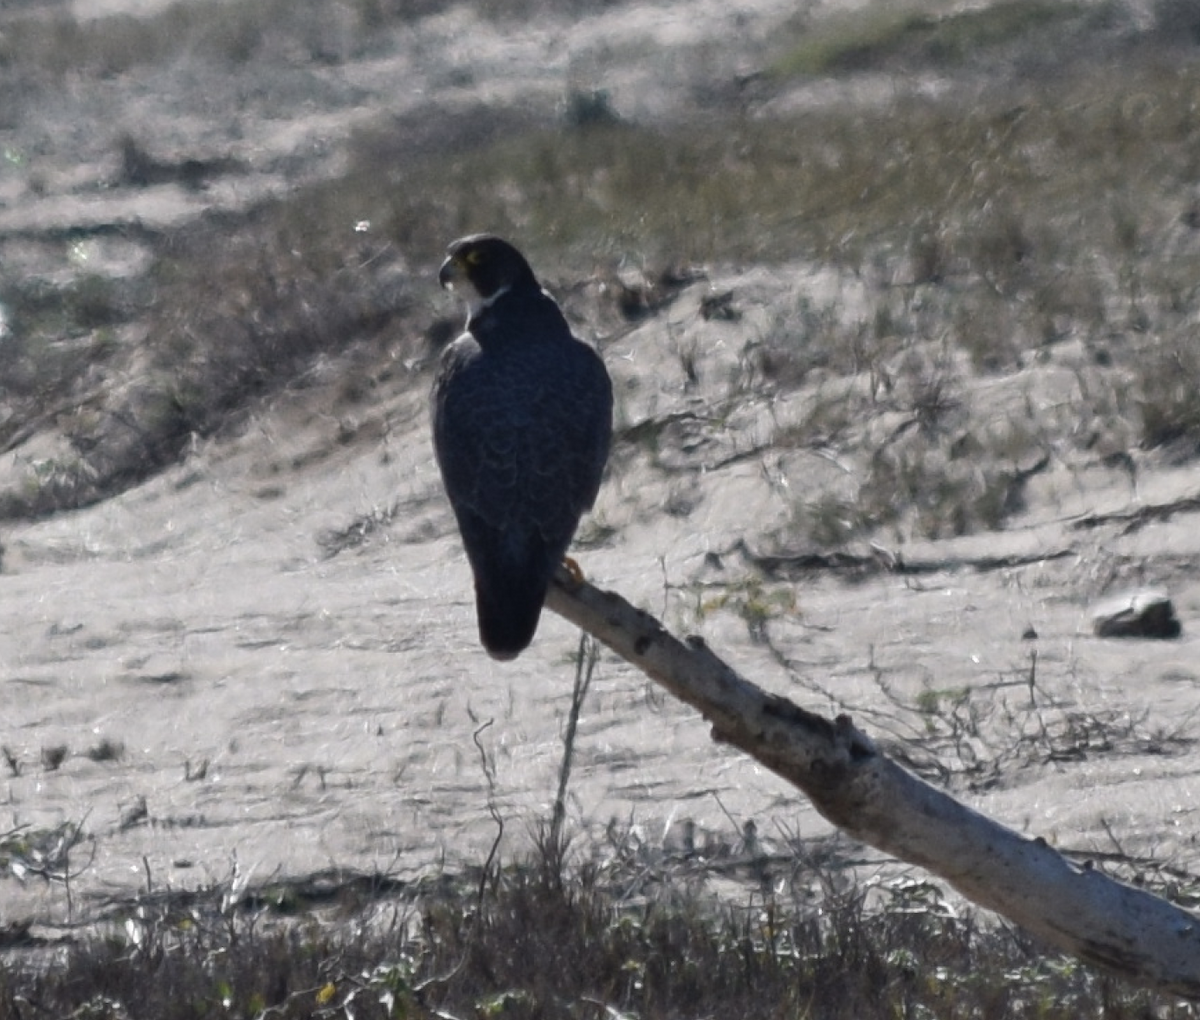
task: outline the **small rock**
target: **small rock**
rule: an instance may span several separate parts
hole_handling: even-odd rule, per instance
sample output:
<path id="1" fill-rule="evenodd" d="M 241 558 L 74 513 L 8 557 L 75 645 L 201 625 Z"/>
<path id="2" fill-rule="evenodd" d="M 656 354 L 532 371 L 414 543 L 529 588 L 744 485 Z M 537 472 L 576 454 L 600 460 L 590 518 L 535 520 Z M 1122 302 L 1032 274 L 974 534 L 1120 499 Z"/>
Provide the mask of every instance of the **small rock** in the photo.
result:
<path id="1" fill-rule="evenodd" d="M 1181 632 L 1181 624 L 1175 614 L 1173 603 L 1165 592 L 1153 590 L 1139 590 L 1108 599 L 1093 607 L 1090 612 L 1094 633 L 1100 637 L 1120 637 L 1177 638 Z"/>

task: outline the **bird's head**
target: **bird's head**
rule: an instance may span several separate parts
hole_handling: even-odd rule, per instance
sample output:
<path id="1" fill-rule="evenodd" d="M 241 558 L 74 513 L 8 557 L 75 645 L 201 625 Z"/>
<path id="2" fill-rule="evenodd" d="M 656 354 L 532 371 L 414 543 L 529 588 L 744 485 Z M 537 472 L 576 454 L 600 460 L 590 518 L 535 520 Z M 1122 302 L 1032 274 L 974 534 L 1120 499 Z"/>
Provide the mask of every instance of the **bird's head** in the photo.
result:
<path id="1" fill-rule="evenodd" d="M 518 284 L 538 286 L 532 270 L 523 255 L 512 245 L 499 237 L 488 234 L 476 234 L 458 239 L 450 244 L 447 256 L 439 271 L 438 280 L 443 288 L 461 291 L 470 306 L 473 315 L 486 308 Z"/>

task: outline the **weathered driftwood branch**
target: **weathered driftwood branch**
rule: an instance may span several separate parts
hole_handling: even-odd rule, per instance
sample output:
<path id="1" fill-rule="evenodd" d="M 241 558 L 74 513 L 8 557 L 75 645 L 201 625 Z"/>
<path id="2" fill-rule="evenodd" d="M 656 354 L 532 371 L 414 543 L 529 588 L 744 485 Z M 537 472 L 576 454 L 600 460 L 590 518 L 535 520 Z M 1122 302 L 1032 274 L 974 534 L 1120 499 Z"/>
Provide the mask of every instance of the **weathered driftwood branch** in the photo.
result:
<path id="1" fill-rule="evenodd" d="M 766 692 L 739 676 L 695 637 L 679 642 L 655 619 L 615 594 L 575 580 L 561 568 L 547 597 L 547 607 L 588 632 L 704 716 L 713 726 L 713 738 L 738 747 L 799 788 L 825 817 L 852 836 L 892 856 L 918 865 L 946 880 L 969 899 L 1004 916 L 1054 946 L 1133 981 L 1187 998 L 1200 999 L 1200 920 L 1164 900 L 1067 861 L 1041 839 L 1027 839 L 963 805 L 894 764 L 843 715 L 833 722 Z"/>

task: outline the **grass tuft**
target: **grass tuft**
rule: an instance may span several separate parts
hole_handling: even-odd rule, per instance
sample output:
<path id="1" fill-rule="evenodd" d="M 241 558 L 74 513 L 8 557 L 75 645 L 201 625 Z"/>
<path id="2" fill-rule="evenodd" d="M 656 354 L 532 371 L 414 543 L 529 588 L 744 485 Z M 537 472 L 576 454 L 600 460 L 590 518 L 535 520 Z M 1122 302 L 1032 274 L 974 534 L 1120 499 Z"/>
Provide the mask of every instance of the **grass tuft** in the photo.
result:
<path id="1" fill-rule="evenodd" d="M 610 853 L 574 867 L 545 859 L 501 866 L 480 900 L 475 882 L 442 881 L 408 886 L 347 876 L 335 901 L 360 904 L 356 923 L 319 924 L 303 891 L 274 883 L 266 890 L 215 888 L 205 893 L 150 897 L 106 924 L 107 936 L 57 946 L 54 967 L 29 966 L 46 951 L 28 925 L 14 930 L 0 977 L 0 1003 L 21 1004 L 13 1015 L 98 1016 L 161 1020 L 214 1016 L 316 1017 L 350 1015 L 368 1020 L 405 1016 L 636 1016 L 646 1019 L 706 1015 L 858 1020 L 995 1016 L 1065 1020 L 1102 1014 L 1110 1020 L 1191 1015 L 1148 993 L 1125 988 L 1066 959 L 1044 957 L 1013 931 L 980 927 L 970 912 L 951 911 L 935 885 L 907 880 L 877 886 L 878 909 L 867 910 L 864 890 L 825 895 L 820 908 L 788 894 L 787 877 L 738 903 L 708 899 L 691 892 L 704 872 L 683 861 L 659 860 L 649 885 L 645 861 L 614 844 Z"/>

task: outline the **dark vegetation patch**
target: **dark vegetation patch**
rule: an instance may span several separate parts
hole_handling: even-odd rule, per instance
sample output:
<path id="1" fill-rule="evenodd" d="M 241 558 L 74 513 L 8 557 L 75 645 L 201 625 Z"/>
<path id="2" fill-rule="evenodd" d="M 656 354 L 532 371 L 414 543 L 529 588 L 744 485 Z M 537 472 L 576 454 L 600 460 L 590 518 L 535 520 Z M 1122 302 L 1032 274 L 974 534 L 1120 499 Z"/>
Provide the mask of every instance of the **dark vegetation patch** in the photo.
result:
<path id="1" fill-rule="evenodd" d="M 620 859 L 564 868 L 556 854 L 543 854 L 530 863 L 491 869 L 476 882 L 443 881 L 406 886 L 380 878 L 336 881 L 314 902 L 306 883 L 195 895 L 151 896 L 114 910 L 103 936 L 48 947 L 29 926 L 4 928 L 6 965 L 0 972 L 0 1017 L 11 1020 L 50 1016 L 168 1020 L 214 1017 L 640 1017 L 723 1016 L 867 1020 L 898 1017 L 1125 1018 L 1195 1016 L 1190 1007 L 1118 984 L 1068 960 L 1050 956 L 1011 930 L 982 927 L 970 912 L 953 912 L 930 884 L 902 881 L 875 892 L 880 904 L 868 911 L 863 893 L 827 886 L 817 905 L 789 894 L 786 880 L 733 904 L 695 896 L 701 862 L 675 864 L 632 873 Z M 320 918 L 321 908 L 339 914 L 336 926 Z"/>
<path id="2" fill-rule="evenodd" d="M 928 5 L 905 3 L 868 5 L 828 15 L 817 21 L 802 14 L 792 25 L 799 39 L 772 64 L 772 72 L 781 75 L 829 75 L 881 69 L 922 68 L 950 69 L 983 59 L 1011 58 L 1018 53 L 1023 61 L 1067 47 L 1082 38 L 1128 23 L 1128 16 L 1117 2 L 1076 3 L 1053 0 L 1001 0 L 987 5 L 931 12 Z"/>
<path id="3" fill-rule="evenodd" d="M 89 279 L 68 288 L 79 300 L 57 304 L 1 287 L 0 298 L 17 307 L 12 328 L 14 356 L 0 370 L 10 414 L 0 426 L 0 440 L 11 450 L 28 438 L 31 426 L 53 424 L 64 440 L 57 454 L 32 462 L 28 485 L 0 494 L 0 517 L 36 516 L 94 502 L 139 482 L 179 459 L 192 441 L 231 424 L 246 404 L 301 376 L 317 355 L 334 355 L 352 345 L 370 345 L 397 318 L 412 311 L 407 278 L 386 254 L 355 246 L 353 224 L 344 227 L 350 243 L 337 236 L 326 238 L 296 210 L 271 204 L 235 226 L 208 222 L 161 243 L 149 280 L 153 293 L 127 331 L 117 332 L 107 319 L 112 306 L 101 299 L 112 289 Z"/>

